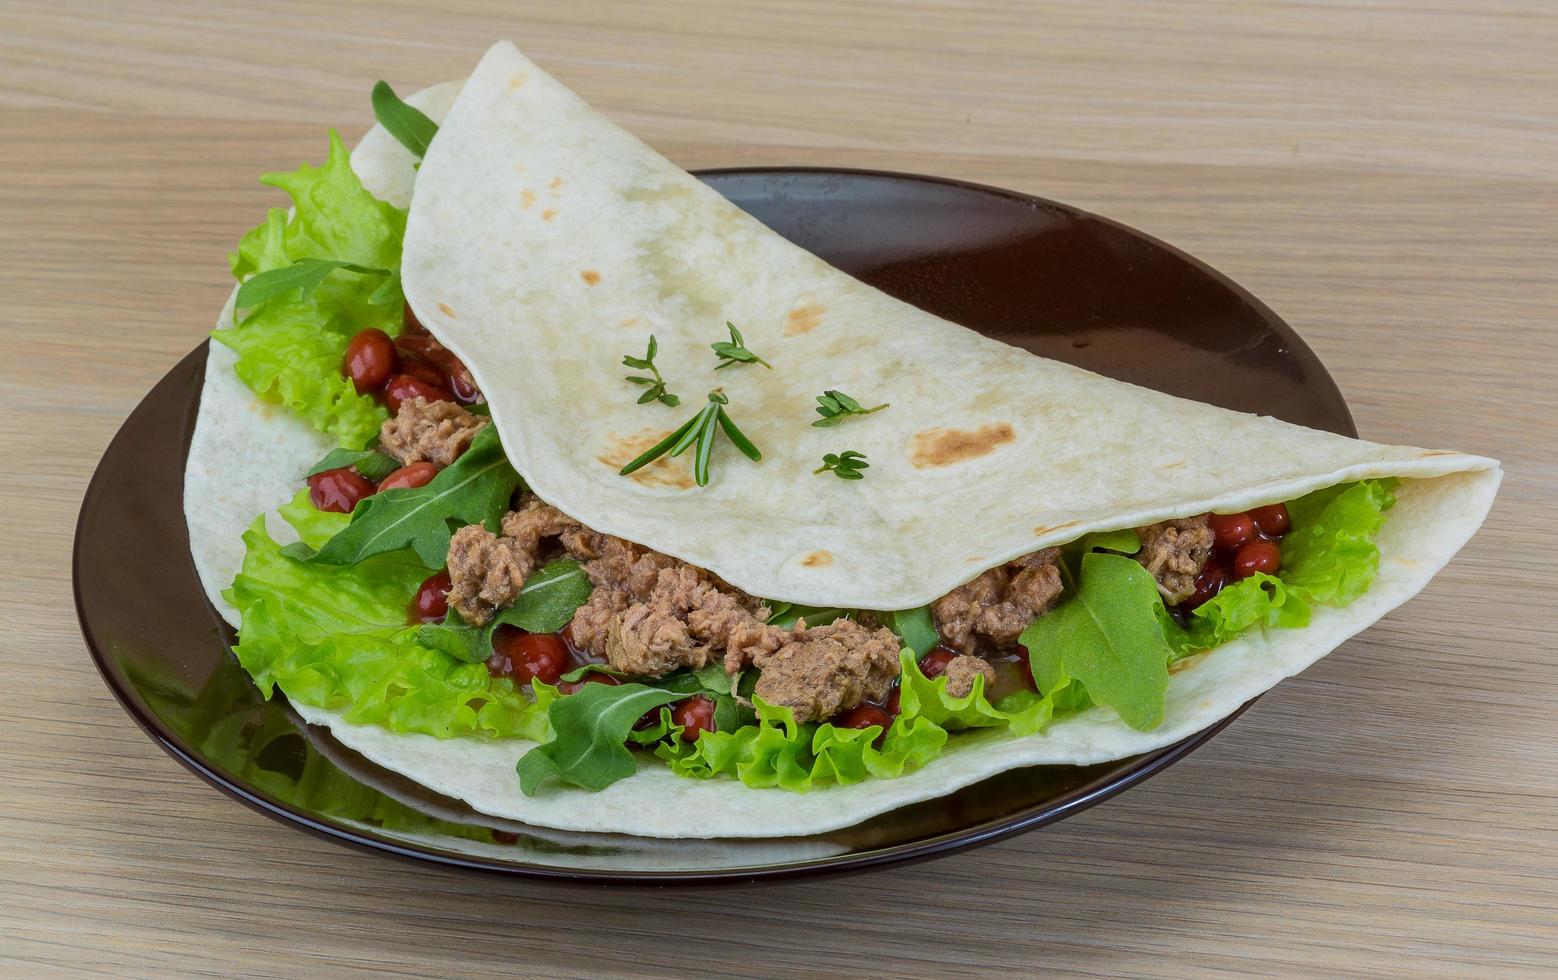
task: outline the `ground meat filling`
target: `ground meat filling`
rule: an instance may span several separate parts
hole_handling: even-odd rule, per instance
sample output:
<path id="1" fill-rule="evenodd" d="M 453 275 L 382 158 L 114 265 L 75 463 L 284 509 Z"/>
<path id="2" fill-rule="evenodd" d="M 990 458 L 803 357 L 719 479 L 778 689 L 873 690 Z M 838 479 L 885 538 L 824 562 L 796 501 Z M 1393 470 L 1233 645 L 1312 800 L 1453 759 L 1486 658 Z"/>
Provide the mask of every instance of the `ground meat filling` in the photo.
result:
<path id="1" fill-rule="evenodd" d="M 380 432 L 380 447 L 404 465 L 425 461 L 444 467 L 448 466 L 465 451 L 488 420 L 474 414 L 452 401 L 429 401 L 420 395 L 402 402 L 396 415 L 383 423 Z"/>
<path id="2" fill-rule="evenodd" d="M 1195 584 L 1213 548 L 1214 538 L 1208 514 L 1196 517 L 1162 522 L 1137 529 L 1142 544 L 1137 559 L 1155 578 L 1166 603 L 1171 605 L 1183 602 L 1195 593 Z"/>
<path id="3" fill-rule="evenodd" d="M 802 624 L 788 631 L 769 626 L 768 642 L 746 645 L 742 652 L 760 672 L 753 694 L 768 703 L 790 708 L 798 721 L 822 721 L 866 700 L 884 700 L 899 671 L 899 639 L 887 628 L 873 630 L 847 619 L 811 629 Z M 727 670 L 731 669 L 731 659 L 727 655 Z"/>
<path id="4" fill-rule="evenodd" d="M 451 585 L 447 596 L 448 604 L 469 624 L 480 626 L 487 622 L 495 609 L 512 602 L 535 567 L 535 553 L 526 550 L 513 538 L 495 536 L 479 524 L 464 527 L 455 532 L 451 539 L 447 562 Z"/>
<path id="5" fill-rule="evenodd" d="M 985 680 L 984 688 L 987 693 L 996 681 L 996 674 L 992 665 L 983 659 L 975 656 L 961 655 L 952 659 L 945 668 L 944 675 L 947 679 L 946 692 L 951 696 L 957 698 L 965 697 L 972 691 L 975 678 L 983 676 Z"/>
<path id="6" fill-rule="evenodd" d="M 525 579 L 550 553 L 560 552 L 580 561 L 594 588 L 588 601 L 576 611 L 569 628 L 575 645 L 624 673 L 655 677 L 683 667 L 695 669 L 721 661 L 731 675 L 750 665 L 761 671 L 754 693 L 770 703 L 791 708 L 799 721 L 821 721 L 868 699 L 884 699 L 898 671 L 899 641 L 893 632 L 846 620 L 809 629 L 803 620 L 790 629 L 767 625 L 768 607 L 705 570 L 616 537 L 591 530 L 532 496 L 504 517 L 501 536 L 477 526 L 464 527 L 452 537 L 449 559 L 451 605 L 468 623 L 486 624 L 494 610 L 514 601 Z"/>
<path id="7" fill-rule="evenodd" d="M 1012 648 L 1020 634 L 1034 619 L 1048 612 L 1059 600 L 1063 591 L 1059 565 L 1061 550 L 1051 547 L 1032 553 L 987 571 L 932 603 L 932 612 L 944 646 L 965 655 L 972 655 L 982 639 L 999 649 Z"/>

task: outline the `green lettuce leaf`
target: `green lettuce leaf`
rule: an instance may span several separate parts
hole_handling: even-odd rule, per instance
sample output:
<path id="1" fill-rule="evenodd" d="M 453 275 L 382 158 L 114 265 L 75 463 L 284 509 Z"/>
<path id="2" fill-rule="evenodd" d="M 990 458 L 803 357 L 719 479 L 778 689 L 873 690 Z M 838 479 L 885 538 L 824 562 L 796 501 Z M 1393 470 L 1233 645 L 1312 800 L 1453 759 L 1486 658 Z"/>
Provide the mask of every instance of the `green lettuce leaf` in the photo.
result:
<path id="1" fill-rule="evenodd" d="M 407 606 L 427 571 L 410 553 L 385 554 L 349 568 L 321 566 L 287 557 L 266 531 L 261 517 L 245 533 L 246 554 L 242 570 L 226 595 L 242 615 L 243 627 L 234 653 L 267 698 L 279 688 L 296 701 L 343 712 L 348 721 L 444 738 L 458 736 L 548 738 L 544 692 L 533 703 L 508 680 L 491 678 L 483 664 L 467 664 L 418 642 L 416 629 L 408 625 Z"/>
<path id="2" fill-rule="evenodd" d="M 1333 487 L 1311 493 L 1287 505 L 1293 527 L 1282 543 L 1282 566 L 1276 576 L 1259 573 L 1223 589 L 1218 595 L 1193 611 L 1183 631 L 1169 630 L 1169 638 L 1178 656 L 1218 646 L 1255 625 L 1282 628 L 1302 627 L 1309 623 L 1314 605 L 1345 606 L 1365 592 L 1378 572 L 1379 552 L 1374 540 L 1390 507 L 1394 506 L 1396 480 L 1386 478 Z"/>
<path id="3" fill-rule="evenodd" d="M 311 290 L 292 289 L 272 294 L 250 309 L 235 311 L 235 324 L 212 335 L 237 353 L 236 373 L 259 396 L 284 406 L 349 448 L 361 448 L 371 440 L 388 413 L 369 396 L 359 395 L 340 369 L 346 346 L 355 333 L 370 326 L 398 335 L 404 304 L 383 291 L 384 277 L 347 274 L 321 277 Z M 261 182 L 280 188 L 292 197 L 293 213 L 273 208 L 263 223 L 245 234 L 231 260 L 232 273 L 240 281 L 305 262 L 304 269 L 319 269 L 316 260 L 373 269 L 398 270 L 406 213 L 370 195 L 350 168 L 349 155 L 338 134 L 332 131 L 326 164 L 317 168 L 306 165 L 291 173 L 266 175 Z"/>
<path id="4" fill-rule="evenodd" d="M 754 788 L 777 787 L 800 793 L 825 784 L 848 785 L 869 777 L 894 778 L 939 756 L 952 730 L 971 728 L 1005 728 L 1018 735 L 1040 732 L 1055 714 L 1056 699 L 1031 692 L 1010 695 L 995 707 L 985 697 L 982 678 L 977 679 L 970 693 L 960 698 L 947 694 L 947 677 L 927 678 L 919 668 L 912 649 L 901 650 L 900 712 L 877 746 L 881 728 L 849 729 L 829 724 L 797 724 L 790 709 L 767 704 L 754 697 L 758 723 L 737 729 L 702 733 L 695 743 L 684 743 L 674 729 L 655 752 L 677 774 L 693 778 L 734 777 Z"/>
<path id="5" fill-rule="evenodd" d="M 310 492 L 306 486 L 297 492 L 292 499 L 278 509 L 278 514 L 296 530 L 302 543 L 310 550 L 316 550 L 347 526 L 351 515 L 317 510 L 310 500 Z"/>
<path id="6" fill-rule="evenodd" d="M 1388 511 L 1394 505 L 1397 480 L 1368 480 L 1307 495 L 1289 506 L 1293 529 L 1282 542 L 1283 567 L 1278 574 L 1290 587 L 1311 602 L 1344 606 L 1363 594 L 1378 573 L 1379 553 L 1374 541 Z"/>

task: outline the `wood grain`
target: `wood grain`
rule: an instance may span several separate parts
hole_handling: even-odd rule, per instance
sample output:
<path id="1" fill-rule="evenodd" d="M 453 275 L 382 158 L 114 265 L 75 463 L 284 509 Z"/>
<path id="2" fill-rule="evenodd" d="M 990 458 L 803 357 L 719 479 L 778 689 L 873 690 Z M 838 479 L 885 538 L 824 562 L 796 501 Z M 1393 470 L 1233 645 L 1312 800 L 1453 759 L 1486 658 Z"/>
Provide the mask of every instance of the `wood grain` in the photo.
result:
<path id="1" fill-rule="evenodd" d="M 0 888 L 0 959 L 12 975 L 70 974 L 888 974 L 1537 973 L 1558 970 L 1558 724 L 1558 631 L 1554 628 L 1558 298 L 1558 9 L 1548 2 L 1212 3 L 563 3 L 332 3 L 8 2 L 0 10 L 0 257 L 7 482 L 0 514 Z M 1003 185 L 1098 210 L 1182 246 L 1238 279 L 1294 324 L 1335 373 L 1366 436 L 1501 456 L 1509 476 L 1487 528 L 1423 595 L 1262 701 L 1218 740 L 1143 787 L 1068 822 L 963 856 L 851 879 L 731 891 L 624 892 L 521 884 L 412 866 L 337 848 L 268 821 L 218 795 L 163 756 L 117 707 L 89 664 L 71 612 L 68 553 L 75 511 L 100 451 L 143 392 L 207 330 L 229 287 L 221 256 L 274 198 L 253 178 L 321 155 L 325 125 L 353 135 L 369 124 L 367 85 L 381 75 L 405 87 L 458 76 L 502 36 L 683 165 L 824 164 L 924 171 Z"/>

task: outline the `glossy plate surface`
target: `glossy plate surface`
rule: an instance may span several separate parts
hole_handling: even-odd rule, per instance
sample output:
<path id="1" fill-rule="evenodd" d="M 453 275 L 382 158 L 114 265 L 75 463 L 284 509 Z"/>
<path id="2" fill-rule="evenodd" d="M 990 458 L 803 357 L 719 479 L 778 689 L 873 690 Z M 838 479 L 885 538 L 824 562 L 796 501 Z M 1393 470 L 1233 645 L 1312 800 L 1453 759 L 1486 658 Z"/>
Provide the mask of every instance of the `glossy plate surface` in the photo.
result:
<path id="1" fill-rule="evenodd" d="M 175 758 L 218 787 L 258 810 L 336 840 L 423 860 L 523 875 L 618 882 L 679 883 L 741 880 L 853 869 L 947 853 L 1061 819 L 1129 787 L 1187 754 L 1232 720 L 1157 752 L 1092 767 L 1037 767 L 1008 772 L 941 798 L 882 815 L 852 828 L 815 837 L 760 841 L 660 840 L 551 831 L 484 816 L 374 765 L 298 719 L 283 699 L 264 702 L 229 650 L 235 637 L 205 599 L 189 556 L 181 496 L 184 460 L 199 401 L 205 356 L 203 345 L 174 368 L 135 409 L 104 455 L 83 502 L 75 544 L 74 585 L 83 634 L 108 684 L 138 723 Z M 872 172 L 754 169 L 703 173 L 701 178 L 781 234 L 850 273 L 904 300 L 1013 344 L 1117 378 L 1231 408 L 1354 436 L 1351 414 L 1325 369 L 1287 325 L 1244 290 L 1187 255 L 1126 227 L 1066 206 L 1018 194 L 937 179 Z"/>

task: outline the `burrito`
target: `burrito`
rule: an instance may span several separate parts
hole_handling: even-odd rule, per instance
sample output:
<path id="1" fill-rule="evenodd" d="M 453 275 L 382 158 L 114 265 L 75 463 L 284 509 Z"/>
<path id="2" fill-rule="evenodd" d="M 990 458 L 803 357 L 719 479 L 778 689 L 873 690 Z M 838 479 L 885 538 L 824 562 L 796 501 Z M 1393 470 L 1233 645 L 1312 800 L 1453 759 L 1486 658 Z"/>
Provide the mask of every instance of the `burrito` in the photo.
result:
<path id="1" fill-rule="evenodd" d="M 400 98 L 382 82 L 372 92 L 378 124 L 351 153 L 332 131 L 325 163 L 263 178 L 292 199 L 243 237 L 229 261 L 238 285 L 214 332 L 184 486 L 193 557 L 213 604 L 239 631 L 234 653 L 266 697 L 282 692 L 302 716 L 375 762 L 492 815 L 565 830 L 673 837 L 771 837 L 824 833 L 1020 766 L 1116 761 L 1187 738 L 1313 662 L 1420 590 L 1483 522 L 1502 475 L 1496 460 L 1454 452 L 1375 444 L 1168 396 L 1020 351 L 891 298 L 786 241 L 617 126 L 505 43 L 491 48 L 468 79 Z"/>

